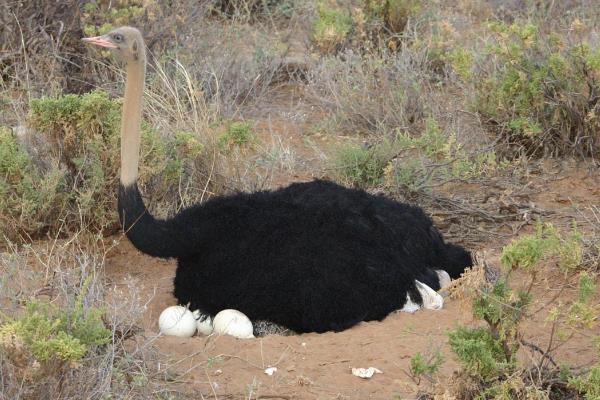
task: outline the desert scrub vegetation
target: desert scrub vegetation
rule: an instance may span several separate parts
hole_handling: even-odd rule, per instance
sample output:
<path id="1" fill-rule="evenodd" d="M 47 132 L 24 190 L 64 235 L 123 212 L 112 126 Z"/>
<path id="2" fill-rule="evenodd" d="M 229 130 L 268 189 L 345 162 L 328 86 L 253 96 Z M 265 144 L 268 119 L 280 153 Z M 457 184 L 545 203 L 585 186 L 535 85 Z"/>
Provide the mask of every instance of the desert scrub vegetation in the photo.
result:
<path id="1" fill-rule="evenodd" d="M 586 265 L 581 256 L 571 257 L 583 252 L 583 238 L 574 226 L 570 232 L 562 232 L 550 224 L 539 224 L 535 234 L 523 236 L 504 247 L 501 258 L 505 273 L 495 282 L 484 282 L 482 266 L 479 272 L 474 271 L 459 280 L 457 285 L 464 285 L 470 300 L 475 320 L 484 322 L 483 326 L 472 327 L 460 326 L 448 333 L 450 347 L 462 368 L 455 376 L 447 392 L 465 399 L 497 399 L 520 398 L 568 399 L 574 398 L 596 399 L 597 363 L 587 368 L 573 369 L 555 359 L 555 351 L 577 333 L 592 327 L 600 309 L 596 300 L 597 265 Z M 575 281 L 575 296 L 564 300 L 551 307 L 545 318 L 552 330 L 546 346 L 525 341 L 522 325 L 539 311 L 530 311 L 534 298 L 532 289 L 544 270 L 542 265 L 555 262 L 561 270 L 568 272 Z M 527 277 L 517 279 L 524 283 L 515 286 L 510 276 L 518 270 Z M 517 356 L 524 351 L 530 351 L 530 357 L 525 358 Z M 586 336 L 591 343 L 597 343 L 598 337 Z"/>
<path id="2" fill-rule="evenodd" d="M 437 350 L 431 353 L 433 354 L 424 355 L 419 352 L 411 357 L 409 371 L 411 377 L 418 385 L 423 377 L 433 382 L 433 378 L 437 373 L 444 360 L 441 351 Z"/>
<path id="3" fill-rule="evenodd" d="M 256 139 L 250 122 L 232 122 L 227 124 L 225 132 L 219 136 L 218 142 L 222 149 L 226 151 L 236 146 L 241 147 L 251 144 Z"/>
<path id="4" fill-rule="evenodd" d="M 335 2 L 325 1 L 321 1 L 317 3 L 317 14 L 313 26 L 313 39 L 317 47 L 324 53 L 332 53 L 340 49 L 347 37 L 352 27 L 352 20 L 349 11 Z"/>
<path id="5" fill-rule="evenodd" d="M 513 23 L 495 22 L 487 24 L 492 39 L 485 44 L 485 52 L 481 54 L 470 54 L 458 48 L 453 51 L 456 69 L 475 94 L 471 100 L 471 108 L 482 116 L 488 126 L 509 148 L 528 155 L 548 155 L 575 154 L 583 156 L 594 155 L 598 150 L 598 79 L 600 75 L 600 49 L 595 41 L 588 36 L 589 31 L 581 20 L 573 18 L 568 37 L 562 37 L 554 31 L 546 32 L 538 24 L 517 21 Z M 473 62 L 469 70 L 469 61 Z"/>
<path id="6" fill-rule="evenodd" d="M 33 232 L 43 230 L 45 225 L 44 220 L 57 218 L 62 207 L 61 201 L 56 201 L 56 193 L 62 188 L 62 172 L 55 166 L 50 166 L 46 174 L 41 174 L 35 167 L 30 157 L 10 129 L 6 127 L 0 127 L 0 216 L 0 228 L 3 233 L 4 238 L 14 236 L 24 225 Z"/>
<path id="7" fill-rule="evenodd" d="M 83 33 L 87 36 L 93 36 L 102 35 L 119 26 L 135 23 L 136 18 L 142 14 L 144 10 L 142 6 L 133 4 L 119 4 L 122 2 L 115 2 L 115 4 L 105 4 L 95 1 L 85 1 L 82 6 L 82 18 L 84 22 L 83 29 Z"/>
<path id="8" fill-rule="evenodd" d="M 13 239 L 23 235 L 38 235 L 44 233 L 67 232 L 71 229 L 77 230 L 84 226 L 93 231 L 115 230 L 116 216 L 114 212 L 116 187 L 118 183 L 120 108 L 120 100 L 111 100 L 105 92 L 95 91 L 82 95 L 65 95 L 54 98 L 46 97 L 32 100 L 28 122 L 30 128 L 24 138 L 19 138 L 6 128 L 0 131 L 1 150 L 0 155 L 0 185 L 3 196 L 0 203 L 1 229 L 6 238 Z M 187 176 L 184 172 L 197 166 L 196 159 L 204 156 L 204 148 L 192 133 L 181 130 L 170 136 L 160 134 L 145 122 L 142 132 L 142 163 L 140 171 L 141 185 L 151 187 L 154 199 L 174 200 L 176 208 L 178 195 L 167 196 L 179 185 L 185 186 Z"/>
<path id="9" fill-rule="evenodd" d="M 213 13 L 238 21 L 254 21 L 269 18 L 290 18 L 297 6 L 297 2 L 290 0 L 215 0 L 208 6 Z"/>
<path id="10" fill-rule="evenodd" d="M 375 135 L 381 137 L 387 132 L 394 129 L 410 130 L 420 125 L 427 115 L 427 97 L 431 90 L 427 68 L 423 63 L 424 59 L 420 53 L 405 49 L 394 55 L 389 54 L 381 58 L 365 57 L 351 53 L 323 58 L 311 71 L 309 77 L 309 89 L 321 103 L 323 108 L 329 111 L 328 129 L 356 135 Z"/>
<path id="11" fill-rule="evenodd" d="M 65 364 L 76 365 L 89 351 L 93 351 L 95 347 L 107 344 L 110 340 L 111 333 L 103 324 L 101 311 L 95 308 L 83 309 L 82 299 L 78 299 L 73 309 L 59 309 L 55 306 L 47 302 L 33 300 L 27 301 L 23 315 L 13 318 L 8 318 L 0 327 L 0 345 L 7 356 L 16 364 L 26 363 L 20 367 L 29 367 L 27 373 L 35 373 L 35 369 L 51 369 L 60 368 Z"/>
<path id="12" fill-rule="evenodd" d="M 312 23 L 312 39 L 317 49 L 324 54 L 334 54 L 342 50 L 355 49 L 361 52 L 379 52 L 394 51 L 399 48 L 403 34 L 411 18 L 415 17 L 421 9 L 419 2 L 414 0 L 377 0 L 343 1 L 321 0 L 316 2 L 316 14 Z"/>
<path id="13" fill-rule="evenodd" d="M 8 399 L 29 399 L 50 398 L 73 399 L 83 398 L 98 399 L 107 396 L 137 398 L 147 398 L 148 394 L 144 388 L 152 371 L 141 356 L 140 348 L 150 345 L 144 341 L 128 342 L 136 330 L 145 301 L 135 289 L 135 283 L 129 280 L 121 289 L 106 287 L 103 271 L 106 253 L 110 248 L 101 238 L 82 231 L 67 240 L 53 240 L 34 246 L 18 246 L 11 244 L 0 255 L 0 302 L 2 309 L 0 316 L 0 397 Z M 145 357 L 152 353 L 146 351 Z"/>
<path id="14" fill-rule="evenodd" d="M 404 32 L 411 18 L 416 16 L 421 9 L 420 2 L 413 0 L 363 0 L 360 8 L 354 13 L 353 20 L 356 26 L 357 36 L 363 41 L 362 45 L 366 50 L 383 48 L 394 51 L 398 48 Z"/>
<path id="15" fill-rule="evenodd" d="M 579 376 L 569 376 L 569 384 L 580 392 L 584 394 L 584 400 L 596 400 L 600 399 L 600 362 L 593 365 L 586 374 Z M 598 356 L 600 359 L 600 336 L 596 336 L 594 342 L 595 346 L 594 346 Z"/>
<path id="16" fill-rule="evenodd" d="M 7 150 L 2 153 L 2 189 L 0 228 L 8 239 L 34 237 L 59 231 L 64 235 L 86 224 L 91 231 L 113 232 L 117 227 L 113 206 L 118 164 L 118 135 L 120 101 L 107 94 L 120 91 L 112 85 L 103 85 L 104 89 L 80 94 L 63 94 L 60 88 L 40 84 L 46 81 L 20 68 L 25 64 L 16 57 L 2 59 L 6 62 L 1 87 L 3 103 L 1 139 Z M 164 56 L 152 60 L 148 81 L 142 143 L 141 184 L 152 196 L 148 205 L 163 215 L 223 190 L 221 181 L 229 155 L 229 145 L 237 146 L 246 139 L 234 133 L 223 138 L 220 146 L 216 132 L 230 120 L 239 119 L 240 109 L 263 95 L 277 74 L 284 51 L 258 34 L 255 49 L 240 51 L 239 38 L 248 36 L 251 28 L 242 24 L 229 27 L 213 24 L 198 41 L 204 39 L 211 46 L 203 45 L 207 57 L 193 66 L 190 52 L 178 45 L 171 46 Z M 124 23 L 141 23 L 153 18 L 165 18 L 166 9 L 158 5 L 143 6 L 135 2 L 117 2 L 111 5 L 90 1 L 83 4 L 76 26 L 67 32 L 78 39 L 86 34 L 97 34 Z M 88 78 L 83 80 L 92 84 L 99 78 L 109 81 L 118 81 L 119 75 L 111 65 L 100 62 L 93 63 L 82 55 L 90 49 L 77 49 Z M 20 10 L 24 19 L 36 14 L 34 8 Z M 204 18 L 212 18 L 210 10 L 201 6 L 198 10 Z M 148 41 L 160 49 L 164 40 Z M 8 27 L 14 32 L 18 27 L 9 21 Z M 94 52 L 94 58 L 102 58 L 102 52 Z M 172 13 L 182 12 L 183 8 L 174 7 Z M 36 99 L 36 93 L 49 93 Z M 25 39 L 33 32 L 24 32 Z M 12 46 L 6 53 L 13 55 Z M 151 29 L 145 35 L 152 37 Z M 33 79 L 37 85 L 28 84 Z M 61 4 L 72 4 L 65 0 Z"/>
<path id="17" fill-rule="evenodd" d="M 384 134 L 387 128 L 408 128 L 432 113 L 437 118 L 441 106 L 433 98 L 439 96 L 464 105 L 457 112 L 471 111 L 480 119 L 491 143 L 497 145 L 499 153 L 512 158 L 523 156 L 594 156 L 598 150 L 597 91 L 599 50 L 595 38 L 597 29 L 592 18 L 582 18 L 579 6 L 573 3 L 573 11 L 558 22 L 547 23 L 550 17 L 541 8 L 525 7 L 505 19 L 511 22 L 471 19 L 473 26 L 465 27 L 458 17 L 446 16 L 444 7 L 414 4 L 408 1 L 368 1 L 356 2 L 324 2 L 335 18 L 323 18 L 317 13 L 315 24 L 335 38 L 335 51 L 327 50 L 311 74 L 311 86 L 323 100 L 323 106 L 331 110 L 332 129 L 341 129 L 345 132 Z M 385 40 L 372 39 L 377 26 L 383 29 Z M 406 21 L 415 20 L 415 26 L 407 31 Z M 365 51 L 367 42 L 378 51 Z M 389 21 L 394 18 L 404 22 L 395 25 Z M 349 19 L 346 25 L 335 22 Z M 362 42 L 355 39 L 359 36 L 365 38 Z M 343 59 L 338 67 L 336 58 Z"/>
<path id="18" fill-rule="evenodd" d="M 386 138 L 372 145 L 345 144 L 333 152 L 331 159 L 331 168 L 341 181 L 357 186 L 364 186 L 382 184 L 391 189 L 399 189 L 409 192 L 424 190 L 455 180 L 461 181 L 476 180 L 490 173 L 495 173 L 511 164 L 507 161 L 498 159 L 494 150 L 487 150 L 472 154 L 467 153 L 456 140 L 455 135 L 445 133 L 434 119 L 428 118 L 423 130 L 419 136 L 397 129 L 391 139 Z"/>

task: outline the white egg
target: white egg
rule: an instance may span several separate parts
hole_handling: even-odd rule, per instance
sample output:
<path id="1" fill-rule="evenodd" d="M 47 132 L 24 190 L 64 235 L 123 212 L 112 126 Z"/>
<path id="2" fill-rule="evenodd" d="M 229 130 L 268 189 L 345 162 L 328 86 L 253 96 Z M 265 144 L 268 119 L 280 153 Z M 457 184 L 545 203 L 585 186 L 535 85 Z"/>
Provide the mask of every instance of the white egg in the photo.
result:
<path id="1" fill-rule="evenodd" d="M 227 309 L 219 312 L 215 317 L 213 321 L 214 332 L 215 332 L 221 335 L 226 334 L 242 339 L 246 339 L 253 338 L 253 327 L 251 322 L 246 315 L 237 310 Z"/>
<path id="2" fill-rule="evenodd" d="M 182 337 L 190 337 L 195 334 L 197 327 L 196 321 L 191 311 L 184 307 L 180 306 L 170 306 L 162 312 L 159 318 L 159 328 L 162 333 L 166 335 Z"/>
<path id="3" fill-rule="evenodd" d="M 213 331 L 213 326 L 211 317 L 203 314 L 201 314 L 199 310 L 194 310 L 193 314 L 196 321 L 197 327 L 198 332 L 206 336 L 210 335 Z"/>

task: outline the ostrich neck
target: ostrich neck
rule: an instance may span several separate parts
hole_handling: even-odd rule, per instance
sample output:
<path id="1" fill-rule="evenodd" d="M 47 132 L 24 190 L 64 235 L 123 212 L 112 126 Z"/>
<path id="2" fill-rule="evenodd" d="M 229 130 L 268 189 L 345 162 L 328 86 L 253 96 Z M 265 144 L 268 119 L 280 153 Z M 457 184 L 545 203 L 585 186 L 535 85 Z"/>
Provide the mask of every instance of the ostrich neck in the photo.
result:
<path id="1" fill-rule="evenodd" d="M 126 69 L 126 78 L 121 126 L 121 184 L 126 187 L 135 183 L 138 177 L 138 173 L 140 146 L 140 140 L 141 110 L 145 76 L 145 59 L 141 56 L 138 61 L 128 63 Z"/>

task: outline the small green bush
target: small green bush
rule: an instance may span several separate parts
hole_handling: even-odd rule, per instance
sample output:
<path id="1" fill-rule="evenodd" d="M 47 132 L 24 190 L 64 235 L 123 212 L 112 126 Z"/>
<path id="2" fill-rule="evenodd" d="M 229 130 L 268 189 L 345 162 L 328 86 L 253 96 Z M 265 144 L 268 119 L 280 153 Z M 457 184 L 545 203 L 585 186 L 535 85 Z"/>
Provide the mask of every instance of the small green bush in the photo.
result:
<path id="1" fill-rule="evenodd" d="M 0 171 L 3 178 L 6 183 L 15 183 L 21 180 L 22 176 L 31 168 L 30 161 L 26 153 L 21 149 L 19 144 L 9 128 L 5 127 L 0 127 L 0 140 L 2 144 L 0 147 Z"/>
<path id="2" fill-rule="evenodd" d="M 107 93 L 97 91 L 82 95 L 66 95 L 56 98 L 32 99 L 29 120 L 30 127 L 43 136 L 49 144 L 50 154 L 61 166 L 65 187 L 63 192 L 59 194 L 67 203 L 67 208 L 76 207 L 85 223 L 96 229 L 101 229 L 109 225 L 113 220 L 114 190 L 120 163 L 118 153 L 120 114 L 120 107 L 118 103 L 109 99 Z M 72 222 L 68 220 L 67 227 Z"/>
<path id="3" fill-rule="evenodd" d="M 585 400 L 600 400 L 600 362 L 596 362 L 587 373 L 581 375 L 576 377 L 569 377 L 569 384 L 583 394 Z M 600 336 L 596 336 L 593 341 L 599 358 L 600 356 Z"/>
<path id="4" fill-rule="evenodd" d="M 342 179 L 355 185 L 364 185 L 385 183 L 389 187 L 401 187 L 405 189 L 414 191 L 423 189 L 433 182 L 437 183 L 457 179 L 464 179 L 482 176 L 486 172 L 503 168 L 506 163 L 498 163 L 493 152 L 486 152 L 474 157 L 469 157 L 457 143 L 454 137 L 444 135 L 435 120 L 428 119 L 423 133 L 419 136 L 413 136 L 404 132 L 399 132 L 391 139 L 385 139 L 369 147 L 358 145 L 344 145 L 333 154 L 332 168 Z"/>
<path id="5" fill-rule="evenodd" d="M 386 172 L 386 185 L 391 186 L 399 186 L 412 191 L 425 189 L 432 184 L 437 184 L 453 180 L 475 179 L 483 176 L 487 173 L 505 168 L 508 164 L 498 161 L 493 151 L 487 151 L 475 156 L 469 156 L 456 141 L 455 136 L 444 134 L 435 120 L 431 118 L 426 121 L 425 129 L 420 136 L 412 136 L 402 132 L 398 133 L 396 140 L 398 151 L 394 162 Z"/>
<path id="6" fill-rule="evenodd" d="M 454 47 L 442 56 L 441 55 L 442 60 L 447 61 L 451 67 L 454 72 L 464 80 L 472 79 L 472 69 L 474 61 L 474 55 L 470 52 L 463 48 L 459 47 Z"/>
<path id="7" fill-rule="evenodd" d="M 188 154 L 191 158 L 195 158 L 201 156 L 205 150 L 205 146 L 199 141 L 196 135 L 192 132 L 181 130 L 176 132 L 175 136 L 177 144 L 183 147 L 182 151 L 184 154 Z"/>
<path id="8" fill-rule="evenodd" d="M 427 358 L 420 353 L 415 354 L 410 361 L 410 372 L 412 377 L 419 383 L 422 376 L 433 375 L 437 373 L 439 369 L 443 362 L 443 358 L 440 351 L 438 349 L 432 356 Z"/>
<path id="9" fill-rule="evenodd" d="M 72 308 L 60 309 L 50 303 L 34 300 L 28 302 L 23 314 L 13 319 L 9 319 L 0 325 L 0 348 L 12 359 L 26 360 L 31 365 L 36 362 L 42 364 L 61 363 L 76 363 L 95 347 L 107 344 L 111 339 L 111 332 L 104 325 L 101 318 L 103 312 L 94 308 L 83 308 L 81 297 Z"/>
<path id="10" fill-rule="evenodd" d="M 472 374 L 480 376 L 485 379 L 489 379 L 499 374 L 501 370 L 508 365 L 508 361 L 499 341 L 493 337 L 489 331 L 483 328 L 473 328 L 459 327 L 448 333 L 450 347 L 453 352 L 458 358 L 464 368 Z"/>
<path id="11" fill-rule="evenodd" d="M 387 33 L 386 36 L 390 34 L 398 34 L 403 32 L 408 22 L 409 18 L 417 13 L 420 9 L 420 2 L 416 0 L 362 0 L 362 10 L 372 31 L 375 30 L 377 34 Z"/>
<path id="12" fill-rule="evenodd" d="M 543 34 L 536 24 L 516 22 L 510 25 L 502 22 L 494 22 L 489 25 L 495 41 L 488 45 L 486 53 L 477 69 L 477 74 L 471 76 L 462 66 L 456 70 L 459 74 L 467 77 L 474 86 L 476 95 L 471 107 L 484 118 L 492 129 L 504 139 L 511 149 L 516 149 L 528 155 L 556 155 L 574 153 L 581 155 L 593 155 L 599 150 L 600 106 L 596 98 L 600 73 L 600 48 L 581 39 L 573 43 L 565 42 L 554 34 Z"/>
<path id="13" fill-rule="evenodd" d="M 508 273 L 494 284 L 485 283 L 479 287 L 469 288 L 467 294 L 471 298 L 474 317 L 486 323 L 485 327 L 460 327 L 448 333 L 450 346 L 466 373 L 467 381 L 478 389 L 480 399 L 538 398 L 542 395 L 547 396 L 564 395 L 563 388 L 568 386 L 595 400 L 598 374 L 596 364 L 588 372 L 575 377 L 555 362 L 550 355 L 522 339 L 521 322 L 530 317 L 527 312 L 532 300 L 531 290 L 541 269 L 542 262 L 552 257 L 565 273 L 581 267 L 580 256 L 572 258 L 572 254 L 580 254 L 583 237 L 574 225 L 568 233 L 564 234 L 550 224 L 539 224 L 534 235 L 527 235 L 505 246 L 500 259 Z M 600 305 L 595 304 L 596 284 L 597 275 L 584 269 L 579 272 L 577 298 L 564 304 L 560 303 L 548 312 L 547 321 L 553 324 L 552 331 L 565 340 L 583 329 L 591 329 L 600 311 Z M 525 284 L 525 289 L 518 290 L 510 288 L 508 278 L 514 269 L 521 269 L 530 275 L 531 282 Z M 524 346 L 534 349 L 541 359 L 530 364 L 517 357 L 518 351 Z M 530 371 L 543 371 L 538 376 L 533 376 Z M 553 333 L 547 348 L 552 348 Z M 571 262 L 574 258 L 578 261 L 577 265 Z"/>
<path id="14" fill-rule="evenodd" d="M 10 240 L 23 234 L 36 235 L 61 229 L 65 232 L 80 228 L 82 224 L 93 231 L 111 231 L 116 228 L 117 216 L 115 212 L 118 177 L 120 166 L 120 130 L 121 108 L 120 100 L 111 100 L 105 92 L 96 91 L 82 95 L 66 95 L 54 98 L 45 97 L 32 100 L 28 123 L 38 142 L 42 143 L 38 152 L 31 153 L 40 159 L 33 159 L 20 142 L 8 129 L 0 129 L 0 228 Z M 162 199 L 170 203 L 169 207 L 177 208 L 179 199 L 174 188 L 188 179 L 186 168 L 193 170 L 194 161 L 203 156 L 204 147 L 192 133 L 180 131 L 171 136 L 161 135 L 143 122 L 140 169 L 140 186 L 150 186 L 151 199 Z M 243 129 L 231 129 L 231 136 L 235 142 L 246 140 Z"/>
<path id="15" fill-rule="evenodd" d="M 540 261 L 553 256 L 557 256 L 559 268 L 566 273 L 575 270 L 582 265 L 583 259 L 583 249 L 582 236 L 575 224 L 567 235 L 563 235 L 551 224 L 539 225 L 534 235 L 526 235 L 512 242 L 503 248 L 501 259 L 503 266 L 507 268 L 522 268 L 529 271 L 533 271 L 538 266 Z"/>
<path id="16" fill-rule="evenodd" d="M 352 47 L 362 52 L 382 52 L 398 50 L 405 29 L 410 19 L 418 14 L 421 9 L 421 2 L 414 0 L 362 0 L 357 4 L 333 0 L 318 0 L 317 5 L 317 15 L 313 22 L 312 33 L 313 42 L 320 51 L 327 54 L 334 53 L 344 48 Z"/>
<path id="17" fill-rule="evenodd" d="M 0 230 L 6 238 L 13 239 L 23 232 L 28 233 L 47 230 L 52 224 L 51 219 L 58 219 L 67 202 L 67 197 L 64 193 L 65 183 L 64 171 L 60 169 L 57 163 L 52 163 L 47 171 L 42 172 L 38 170 L 21 144 L 9 129 L 0 127 Z"/>
<path id="18" fill-rule="evenodd" d="M 229 149 L 234 146 L 241 147 L 246 145 L 252 142 L 255 138 L 251 123 L 245 122 L 233 122 L 228 125 L 226 130 L 219 138 L 218 142 L 220 147 L 225 150 Z"/>
<path id="19" fill-rule="evenodd" d="M 592 367 L 588 373 L 579 377 L 573 378 L 568 382 L 575 388 L 584 395 L 584 400 L 600 400 L 600 364 L 597 364 Z"/>
<path id="20" fill-rule="evenodd" d="M 515 356 L 520 346 L 519 337 L 519 325 L 524 316 L 531 301 L 531 297 L 528 292 L 511 290 L 505 279 L 501 279 L 493 285 L 488 285 L 473 296 L 473 316 L 488 323 L 486 328 L 477 328 L 459 327 L 449 333 L 449 342 L 452 350 L 468 373 L 479 377 L 485 381 L 490 381 L 501 374 L 510 374 L 516 367 Z"/>
<path id="21" fill-rule="evenodd" d="M 336 150 L 333 156 L 332 165 L 335 173 L 343 180 L 351 184 L 358 186 L 362 186 L 381 183 L 384 175 L 385 168 L 394 156 L 396 151 L 393 142 L 385 140 L 382 142 L 369 147 L 356 144 L 347 144 L 342 146 Z"/>
<path id="22" fill-rule="evenodd" d="M 504 247 L 502 252 L 501 261 L 504 266 L 508 268 L 513 268 L 520 267 L 526 269 L 531 269 L 537 266 L 540 260 L 544 257 L 548 250 L 547 242 L 539 235 L 526 235 Z"/>
<path id="23" fill-rule="evenodd" d="M 317 3 L 317 15 L 312 27 L 313 40 L 315 44 L 322 52 L 330 53 L 340 48 L 346 39 L 352 28 L 352 19 L 348 11 L 334 2 L 322 0 Z"/>
<path id="24" fill-rule="evenodd" d="M 473 301 L 473 312 L 474 316 L 484 321 L 488 324 L 488 328 L 493 337 L 502 347 L 504 353 L 504 357 L 507 362 L 512 362 L 519 347 L 518 327 L 526 312 L 528 307 L 532 300 L 529 291 L 520 290 L 516 291 L 509 288 L 508 283 L 503 279 L 501 279 L 492 286 L 482 291 L 479 296 L 475 297 Z"/>

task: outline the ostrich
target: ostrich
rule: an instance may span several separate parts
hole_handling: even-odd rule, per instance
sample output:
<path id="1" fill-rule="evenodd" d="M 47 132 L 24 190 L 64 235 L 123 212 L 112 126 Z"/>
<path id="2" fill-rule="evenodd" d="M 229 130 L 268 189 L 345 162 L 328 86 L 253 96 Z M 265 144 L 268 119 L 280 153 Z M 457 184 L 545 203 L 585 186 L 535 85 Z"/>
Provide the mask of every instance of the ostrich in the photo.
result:
<path id="1" fill-rule="evenodd" d="M 433 291 L 440 289 L 440 281 L 456 278 L 472 263 L 470 253 L 461 247 L 445 242 L 429 217 L 419 208 L 323 180 L 292 184 L 276 190 L 220 196 L 193 206 L 168 219 L 155 219 L 146 208 L 137 185 L 140 144 L 141 105 L 144 87 L 146 60 L 144 41 L 139 31 L 131 27 L 121 27 L 101 36 L 82 39 L 88 43 L 110 49 L 125 64 L 126 75 L 121 132 L 121 165 L 118 207 L 120 220 L 128 238 L 137 249 L 152 256 L 178 259 L 173 293 L 180 303 L 211 317 L 224 309 L 240 310 L 252 320 L 269 321 L 299 333 L 345 330 L 362 321 L 381 320 L 395 310 L 414 311 L 419 308 L 441 308 L 443 301 L 441 296 Z"/>

